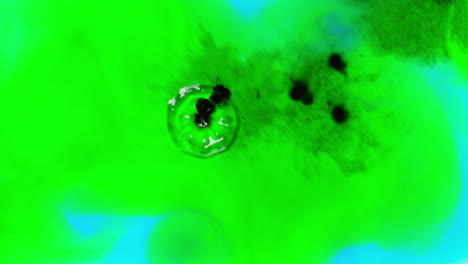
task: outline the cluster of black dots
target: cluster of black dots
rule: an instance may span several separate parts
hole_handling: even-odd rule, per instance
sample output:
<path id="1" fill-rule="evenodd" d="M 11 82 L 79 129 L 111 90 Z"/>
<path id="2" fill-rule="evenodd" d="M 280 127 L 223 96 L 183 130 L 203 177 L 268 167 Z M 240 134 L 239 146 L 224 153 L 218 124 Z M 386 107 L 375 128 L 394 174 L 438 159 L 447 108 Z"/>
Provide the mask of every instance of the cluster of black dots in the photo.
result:
<path id="1" fill-rule="evenodd" d="M 213 92 L 209 98 L 210 99 L 202 98 L 198 98 L 196 105 L 197 112 L 194 119 L 195 123 L 201 128 L 208 127 L 210 123 L 211 115 L 215 112 L 216 106 L 224 103 L 230 99 L 231 95 L 230 90 L 221 84 L 217 84 L 213 89 Z"/>
<path id="2" fill-rule="evenodd" d="M 294 101 L 301 101 L 305 105 L 309 105 L 313 104 L 314 100 L 314 95 L 310 90 L 307 82 L 299 80 L 292 80 L 292 86 L 289 93 L 290 98 Z M 328 66 L 333 69 L 345 75 L 345 70 L 347 65 L 342 56 L 337 53 L 332 53 L 328 58 Z M 330 115 L 331 114 L 332 119 L 338 124 L 341 124 L 346 122 L 349 118 L 349 112 L 344 105 L 337 105 L 332 108 Z"/>
<path id="3" fill-rule="evenodd" d="M 290 98 L 295 101 L 299 101 L 299 100 L 305 105 L 310 105 L 314 102 L 314 98 L 312 93 L 310 92 L 308 88 L 308 84 L 306 82 L 299 80 L 293 80 L 292 82 L 292 86 L 290 92 Z"/>

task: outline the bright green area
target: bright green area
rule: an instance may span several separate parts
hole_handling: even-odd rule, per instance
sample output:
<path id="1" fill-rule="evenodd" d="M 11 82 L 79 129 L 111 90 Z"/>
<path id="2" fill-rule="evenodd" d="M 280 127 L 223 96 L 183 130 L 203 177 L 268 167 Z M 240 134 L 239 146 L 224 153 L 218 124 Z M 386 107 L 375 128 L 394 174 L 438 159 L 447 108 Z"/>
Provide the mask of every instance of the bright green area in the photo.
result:
<path id="1" fill-rule="evenodd" d="M 465 73 L 466 47 L 458 36 L 466 34 L 465 19 L 459 16 L 445 27 L 437 22 L 439 32 L 450 32 L 451 39 L 433 39 L 421 33 L 432 44 L 419 53 L 402 45 L 418 28 L 385 26 L 400 15 L 360 21 L 357 14 L 376 16 L 383 12 L 377 4 L 375 10 L 354 4 L 352 9 L 333 4 L 315 6 L 298 0 L 273 2 L 257 17 L 242 21 L 229 4 L 221 1 L 157 1 L 139 0 L 131 2 L 99 1 L 3 1 L 0 5 L 0 68 L 0 155 L 0 263 L 71 263 L 105 256 L 108 246 L 99 239 L 82 245 L 62 214 L 65 210 L 91 214 L 156 215 L 175 212 L 174 221 L 168 220 L 157 230 L 148 246 L 149 256 L 158 263 L 227 263 L 231 264 L 296 263 L 323 263 L 340 249 L 358 243 L 377 243 L 385 247 L 400 246 L 421 252 L 435 243 L 456 209 L 460 188 L 458 162 L 452 135 L 440 105 L 413 63 L 427 66 L 435 56 L 445 60 L 454 59 Z M 204 160 L 182 153 L 169 135 L 167 124 L 167 101 L 177 94 L 179 88 L 196 83 L 215 84 L 219 80 L 229 87 L 241 118 L 239 134 L 229 150 Z M 338 45 L 319 31 L 321 19 L 331 12 L 343 17 L 343 22 L 358 26 L 361 37 L 356 39 L 352 49 L 343 54 L 348 64 L 346 76 L 326 67 L 326 58 Z M 300 78 L 310 82 L 315 98 L 314 105 L 306 106 L 288 99 L 291 78 Z M 330 116 L 332 106 L 344 104 L 350 112 L 350 119 L 343 124 L 335 124 Z M 458 12 L 465 2 L 458 1 L 452 12 Z M 401 38 L 399 30 L 408 30 Z"/>

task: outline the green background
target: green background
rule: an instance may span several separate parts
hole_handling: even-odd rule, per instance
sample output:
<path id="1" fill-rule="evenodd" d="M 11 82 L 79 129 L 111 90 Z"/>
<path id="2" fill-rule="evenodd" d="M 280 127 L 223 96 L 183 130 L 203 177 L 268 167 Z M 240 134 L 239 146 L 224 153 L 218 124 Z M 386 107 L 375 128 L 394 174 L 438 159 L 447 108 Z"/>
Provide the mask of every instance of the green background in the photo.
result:
<path id="1" fill-rule="evenodd" d="M 442 234 L 444 222 L 453 216 L 461 190 L 458 155 L 446 112 L 419 70 L 420 65 L 431 66 L 437 60 L 453 60 L 461 78 L 466 77 L 466 47 L 463 41 L 466 34 L 466 1 L 457 1 L 447 8 L 431 2 L 432 16 L 423 27 L 392 26 L 405 2 L 386 5 L 378 1 L 370 7 L 363 3 L 362 9 L 336 3 L 316 5 L 298 1 L 275 1 L 258 16 L 245 20 L 225 1 L 137 1 L 133 2 L 89 1 L 30 1 L 1 2 L 0 75 L 0 207 L 0 263 L 68 263 L 102 257 L 108 248 L 105 236 L 83 244 L 64 216 L 64 212 L 117 215 L 174 215 L 174 219 L 163 223 L 148 244 L 149 258 L 158 263 L 323 263 L 339 250 L 350 245 L 372 241 L 384 247 L 399 245 L 418 251 L 429 248 Z M 197 83 L 214 85 L 218 80 L 229 87 L 241 120 L 237 139 L 229 150 L 205 160 L 183 154 L 171 139 L 167 127 L 167 103 L 181 87 Z M 312 106 L 305 106 L 287 98 L 292 77 L 308 80 L 317 98 Z M 326 35 L 324 30 L 329 13 L 337 16 L 357 30 L 348 47 L 342 46 L 340 35 Z M 327 55 L 334 51 L 341 52 L 348 63 L 346 76 L 327 68 Z M 335 124 L 330 116 L 331 106 L 344 104 L 350 110 L 350 120 L 343 124 Z M 392 11 L 384 18 L 377 16 L 390 7 Z M 416 10 L 427 8 L 427 0 L 423 6 L 412 6 Z M 407 24 L 414 25 L 413 16 L 409 16 Z"/>

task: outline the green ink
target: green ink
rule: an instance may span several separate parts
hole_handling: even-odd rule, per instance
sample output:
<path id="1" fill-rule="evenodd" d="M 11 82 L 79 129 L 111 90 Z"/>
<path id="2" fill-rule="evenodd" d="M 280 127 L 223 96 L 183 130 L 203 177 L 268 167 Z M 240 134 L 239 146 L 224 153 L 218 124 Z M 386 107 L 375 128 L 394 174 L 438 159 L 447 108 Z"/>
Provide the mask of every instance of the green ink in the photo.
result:
<path id="1" fill-rule="evenodd" d="M 80 259 L 99 261 L 112 250 L 112 242 L 99 235 L 83 242 L 63 216 L 68 211 L 86 214 L 165 216 L 163 223 L 155 228 L 147 245 L 148 257 L 153 263 L 275 264 L 326 263 L 340 250 L 357 244 L 374 243 L 389 249 L 397 247 L 421 253 L 436 244 L 457 209 L 461 189 L 458 157 L 451 128 L 440 102 L 419 70 L 421 66 L 429 67 L 445 61 L 453 62 L 461 81 L 467 80 L 467 1 L 372 1 L 326 2 L 273 0 L 259 14 L 243 19 L 228 1 L 71 1 L 29 1 L 0 2 L 0 10 L 9 15 L 0 17 L 0 86 L 1 159 L 0 167 L 0 254 L 0 263 L 30 264 L 69 263 Z M 309 87 L 296 101 L 291 99 L 292 80 L 302 80 Z M 217 82 L 229 88 L 233 96 L 224 101 L 211 95 Z M 197 109 L 200 97 L 212 102 L 215 110 L 208 103 Z M 182 87 L 193 87 L 183 98 L 179 92 Z M 330 54 L 335 54 L 330 68 Z"/>

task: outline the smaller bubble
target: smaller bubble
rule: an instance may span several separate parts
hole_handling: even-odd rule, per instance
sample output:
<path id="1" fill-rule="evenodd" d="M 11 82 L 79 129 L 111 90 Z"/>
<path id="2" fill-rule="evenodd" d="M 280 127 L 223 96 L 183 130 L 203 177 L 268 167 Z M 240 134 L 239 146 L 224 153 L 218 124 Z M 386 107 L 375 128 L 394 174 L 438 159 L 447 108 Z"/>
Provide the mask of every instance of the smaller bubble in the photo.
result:
<path id="1" fill-rule="evenodd" d="M 215 106 L 210 97 L 215 93 L 213 86 L 199 85 L 185 87 L 180 89 L 178 95 L 169 101 L 168 116 L 168 126 L 169 132 L 173 140 L 180 149 L 184 152 L 191 155 L 205 158 L 227 150 L 234 142 L 238 134 L 239 122 L 236 108 L 230 99 L 231 95 L 229 90 L 229 96 L 223 92 L 223 103 Z"/>

